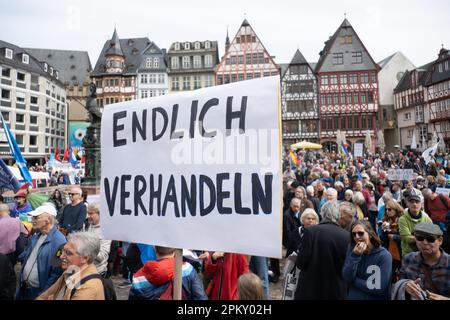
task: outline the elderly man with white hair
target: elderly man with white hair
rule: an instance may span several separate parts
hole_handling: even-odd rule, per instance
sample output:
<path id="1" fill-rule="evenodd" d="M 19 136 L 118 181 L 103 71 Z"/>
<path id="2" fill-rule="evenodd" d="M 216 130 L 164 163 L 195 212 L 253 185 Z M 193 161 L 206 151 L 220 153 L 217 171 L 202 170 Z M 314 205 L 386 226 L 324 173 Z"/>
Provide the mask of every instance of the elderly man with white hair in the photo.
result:
<path id="1" fill-rule="evenodd" d="M 105 300 L 103 284 L 101 280 L 94 275 L 99 276 L 96 268 L 94 262 L 100 250 L 100 239 L 96 234 L 88 232 L 76 232 L 69 235 L 67 244 L 65 244 L 60 257 L 61 261 L 61 266 L 65 271 L 53 286 L 39 296 L 36 300 Z M 89 280 L 83 281 L 81 280 L 89 278 Z"/>
<path id="2" fill-rule="evenodd" d="M 295 299 L 300 300 L 336 300 L 345 299 L 346 295 L 346 284 L 342 277 L 342 271 L 350 238 L 349 232 L 343 229 L 339 224 L 340 216 L 339 203 L 335 200 L 327 202 L 323 206 L 321 212 L 323 219 L 320 224 L 305 229 L 302 242 L 301 253 L 298 257 L 296 263 L 297 267 L 301 270 L 297 290 L 295 295 Z"/>
<path id="3" fill-rule="evenodd" d="M 20 275 L 19 289 L 16 298 L 19 300 L 33 300 L 40 294 L 54 284 L 62 272 L 61 268 L 52 265 L 51 261 L 57 251 L 66 241 L 64 235 L 58 231 L 55 224 L 57 212 L 53 205 L 45 204 L 28 213 L 32 217 L 33 229 L 36 231 L 32 237 L 30 243 L 25 251 L 20 255 L 18 259 L 22 264 L 22 268 Z"/>

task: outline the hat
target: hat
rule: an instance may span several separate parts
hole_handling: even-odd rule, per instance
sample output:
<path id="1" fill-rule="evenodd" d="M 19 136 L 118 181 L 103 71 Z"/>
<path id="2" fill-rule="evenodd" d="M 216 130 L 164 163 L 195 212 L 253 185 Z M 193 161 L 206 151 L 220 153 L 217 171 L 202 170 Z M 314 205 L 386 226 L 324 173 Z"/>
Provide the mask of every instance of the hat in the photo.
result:
<path id="1" fill-rule="evenodd" d="M 438 237 L 443 235 L 443 233 L 439 226 L 430 222 L 421 222 L 415 226 L 414 230 L 415 234 L 416 232 L 419 233 L 429 235 Z"/>
<path id="2" fill-rule="evenodd" d="M 57 216 L 57 213 L 55 208 L 53 205 L 47 204 L 49 205 L 43 205 L 39 207 L 38 207 L 33 211 L 27 213 L 28 215 L 33 216 L 38 216 L 44 213 L 50 214 L 51 215 L 55 217 Z"/>
<path id="3" fill-rule="evenodd" d="M 27 193 L 26 192 L 25 190 L 20 190 L 13 196 L 16 197 L 21 197 L 26 198 Z"/>
<path id="4" fill-rule="evenodd" d="M 50 260 L 50 264 L 51 266 L 60 268 L 61 266 L 61 261 L 60 257 L 62 253 L 62 251 L 65 245 L 65 243 L 64 243 L 60 245 L 53 256 L 51 256 Z"/>
<path id="5" fill-rule="evenodd" d="M 422 199 L 418 196 L 420 195 L 415 194 L 411 194 L 407 199 L 408 201 L 415 200 L 420 202 L 421 200 Z"/>

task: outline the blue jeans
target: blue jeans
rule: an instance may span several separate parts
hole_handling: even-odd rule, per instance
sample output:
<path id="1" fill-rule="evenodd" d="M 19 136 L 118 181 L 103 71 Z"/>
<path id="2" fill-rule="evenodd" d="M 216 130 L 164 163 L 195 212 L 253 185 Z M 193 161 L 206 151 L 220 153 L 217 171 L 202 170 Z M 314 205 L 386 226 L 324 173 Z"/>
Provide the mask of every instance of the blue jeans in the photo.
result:
<path id="1" fill-rule="evenodd" d="M 264 290 L 265 298 L 269 300 L 269 290 L 268 269 L 267 257 L 252 256 L 251 257 L 249 267 L 252 272 L 259 276 L 259 277 L 262 281 Z"/>

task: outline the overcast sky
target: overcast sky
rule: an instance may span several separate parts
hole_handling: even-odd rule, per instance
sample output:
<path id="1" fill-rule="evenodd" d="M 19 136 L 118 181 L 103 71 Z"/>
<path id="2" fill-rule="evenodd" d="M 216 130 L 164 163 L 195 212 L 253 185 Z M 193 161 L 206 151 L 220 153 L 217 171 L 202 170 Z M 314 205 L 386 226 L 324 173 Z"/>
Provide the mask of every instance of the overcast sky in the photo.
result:
<path id="1" fill-rule="evenodd" d="M 309 61 L 316 62 L 326 40 L 331 36 L 342 22 L 346 13 L 348 19 L 376 62 L 397 51 L 403 52 L 417 67 L 436 59 L 442 44 L 450 49 L 450 0 L 413 0 L 407 1 L 387 0 L 367 1 L 347 0 L 330 1 L 320 0 L 242 0 L 238 1 L 188 0 L 145 1 L 141 0 L 94 0 L 46 0 L 42 1 L 26 0 L 0 0 L 0 39 L 24 47 L 45 48 L 88 51 L 93 68 L 105 41 L 111 37 L 115 26 L 120 38 L 147 37 L 161 48 L 168 48 L 171 43 L 178 41 L 219 40 L 219 55 L 223 55 L 227 26 L 231 41 L 245 17 L 277 63 L 288 63 L 298 47 Z"/>

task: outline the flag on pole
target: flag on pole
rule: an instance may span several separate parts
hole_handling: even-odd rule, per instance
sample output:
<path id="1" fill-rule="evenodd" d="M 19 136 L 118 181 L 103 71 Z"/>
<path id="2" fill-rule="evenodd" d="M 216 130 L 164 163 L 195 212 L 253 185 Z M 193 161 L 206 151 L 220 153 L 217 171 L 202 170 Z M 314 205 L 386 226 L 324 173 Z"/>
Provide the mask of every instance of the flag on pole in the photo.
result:
<path id="1" fill-rule="evenodd" d="M 77 159 L 73 151 L 72 147 L 70 147 L 70 162 L 73 168 L 76 168 L 78 163 Z"/>
<path id="2" fill-rule="evenodd" d="M 59 153 L 57 145 L 55 149 L 55 155 L 54 153 L 55 160 L 60 161 L 61 161 L 60 156 L 59 158 Z"/>
<path id="3" fill-rule="evenodd" d="M 427 149 L 422 153 L 422 157 L 423 157 L 426 164 L 428 164 L 432 159 L 437 150 L 438 144 L 437 142 L 435 145 Z"/>
<path id="4" fill-rule="evenodd" d="M 3 160 L 4 159 L 0 159 L 0 187 L 3 188 L 12 190 L 16 193 L 20 188 L 20 184 L 17 179 Z"/>
<path id="5" fill-rule="evenodd" d="M 32 179 L 28 169 L 26 160 L 24 159 L 22 155 L 19 147 L 14 137 L 10 131 L 8 126 L 4 119 L 2 114 L 0 112 L 0 115 L 4 130 L 12 155 L 14 158 L 21 174 L 25 182 L 32 184 Z"/>
<path id="6" fill-rule="evenodd" d="M 296 153 L 291 149 L 290 152 L 290 156 L 292 160 L 292 163 L 296 165 L 297 167 L 300 163 L 300 162 L 298 158 Z"/>
<path id="7" fill-rule="evenodd" d="M 63 158 L 65 161 L 69 161 L 70 159 L 69 148 L 67 145 L 66 147 Z"/>
<path id="8" fill-rule="evenodd" d="M 341 143 L 341 147 L 342 155 L 346 157 L 349 157 L 350 156 L 345 144 L 344 144 L 343 140 Z"/>

